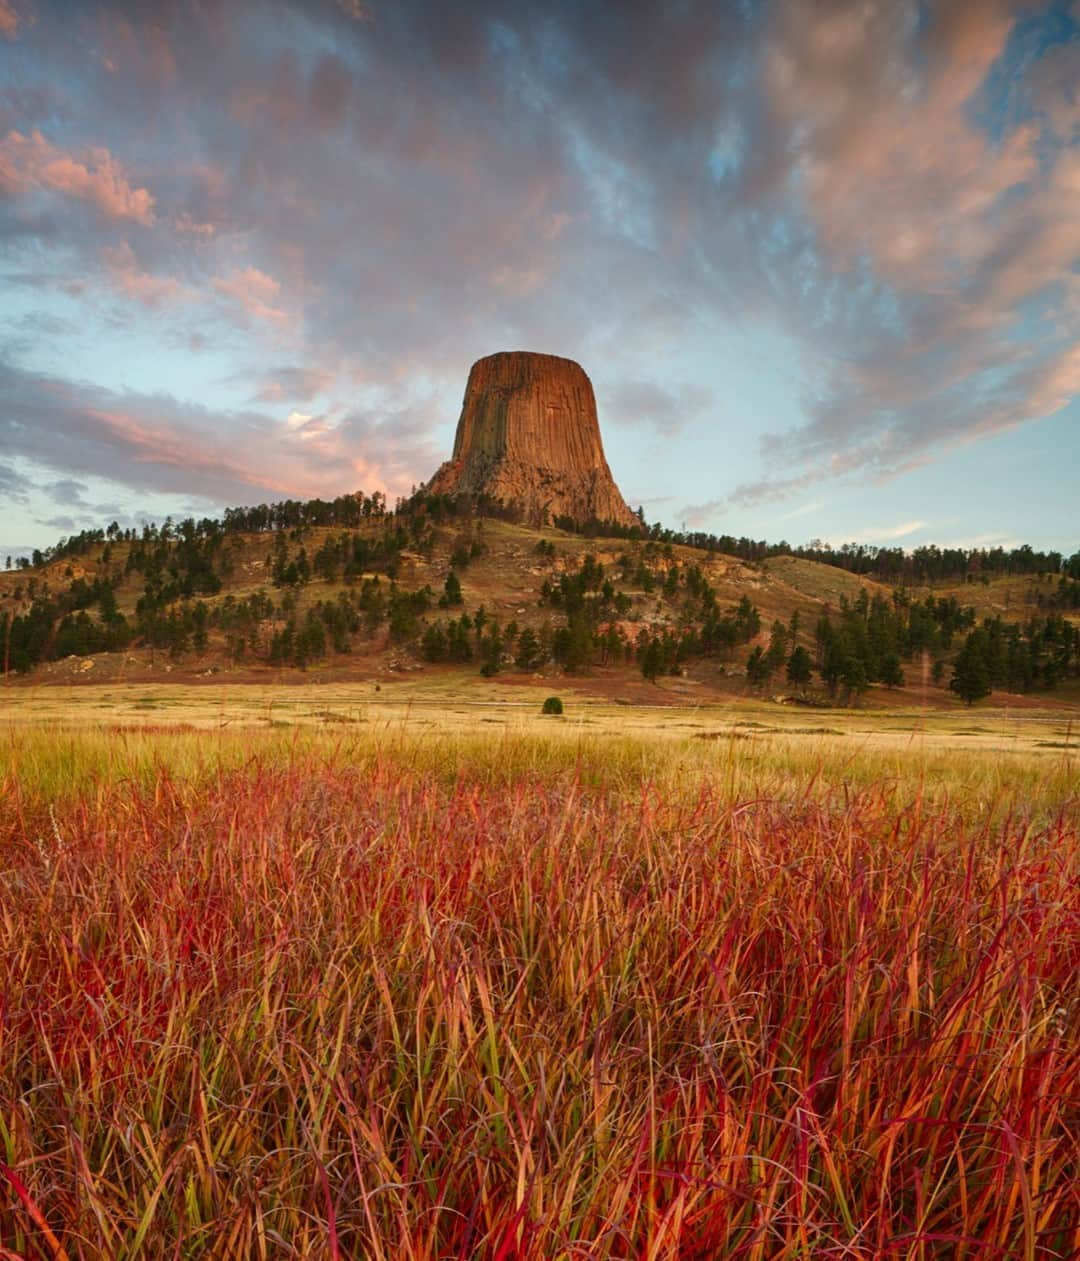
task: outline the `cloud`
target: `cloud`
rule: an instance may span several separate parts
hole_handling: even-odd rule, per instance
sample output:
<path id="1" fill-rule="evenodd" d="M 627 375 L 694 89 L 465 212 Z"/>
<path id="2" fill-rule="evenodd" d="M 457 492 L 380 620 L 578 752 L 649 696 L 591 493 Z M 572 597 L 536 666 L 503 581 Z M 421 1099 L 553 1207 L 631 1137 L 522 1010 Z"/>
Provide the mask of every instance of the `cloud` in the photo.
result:
<path id="1" fill-rule="evenodd" d="M 252 265 L 242 270 L 234 270 L 228 276 L 215 278 L 212 283 L 215 290 L 250 316 L 277 324 L 285 324 L 289 318 L 284 310 L 273 305 L 281 290 L 281 283 Z"/>
<path id="2" fill-rule="evenodd" d="M 408 491 L 418 468 L 435 468 L 438 452 L 426 441 L 432 418 L 425 404 L 387 404 L 376 412 L 352 411 L 334 427 L 321 418 L 297 412 L 286 426 L 257 411 L 217 412 L 162 395 L 112 391 L 26 371 L 0 360 L 0 394 L 6 401 L 0 417 L 0 446 L 8 456 L 63 475 L 43 488 L 57 502 L 81 507 L 82 477 L 98 477 L 135 491 L 191 495 L 223 506 L 275 498 L 332 496 L 360 488 L 398 494 Z M 7 468 L 12 486 L 20 485 L 18 473 Z"/>
<path id="3" fill-rule="evenodd" d="M 331 427 L 325 417 L 294 410 L 287 417 L 286 424 L 291 436 L 302 441 L 309 441 L 331 431 Z"/>
<path id="4" fill-rule="evenodd" d="M 0 491 L 5 497 L 22 502 L 26 499 L 28 491 L 33 487 L 32 480 L 27 477 L 9 464 L 0 463 Z"/>
<path id="5" fill-rule="evenodd" d="M 332 130 L 341 126 L 345 121 L 352 84 L 351 70 L 340 57 L 331 53 L 325 53 L 318 60 L 312 70 L 308 83 L 308 108 L 310 118 L 319 129 Z"/>
<path id="6" fill-rule="evenodd" d="M 187 296 L 184 286 L 174 277 L 154 275 L 142 270 L 129 243 L 123 240 L 117 245 L 103 248 L 102 259 L 109 282 L 124 295 L 151 309 Z"/>
<path id="7" fill-rule="evenodd" d="M 708 525 L 716 516 L 722 515 L 727 505 L 723 499 L 715 499 L 696 505 L 687 505 L 683 507 L 681 515 L 684 522 L 692 529 L 701 529 Z"/>
<path id="8" fill-rule="evenodd" d="M 407 487 L 437 465 L 469 362 L 502 346 L 533 347 L 581 360 L 598 381 L 602 419 L 670 438 L 724 401 L 723 423 L 755 431 L 754 403 L 712 379 L 713 340 L 761 328 L 786 343 L 804 392 L 761 445 L 761 470 L 722 471 L 692 497 L 724 496 L 688 514 L 817 495 L 828 480 L 898 478 L 957 446 L 1058 411 L 1078 393 L 1077 40 L 1045 36 L 1067 19 L 996 2 L 817 0 L 751 5 L 645 0 L 630 6 L 483 0 L 471 5 L 277 2 L 272 25 L 251 0 L 222 5 L 116 3 L 50 10 L 19 27 L 17 83 L 0 90 L 0 244 L 6 276 L 38 277 L 43 305 L 81 294 L 82 335 L 124 354 L 110 334 L 138 323 L 143 345 L 158 337 L 177 379 L 180 348 L 198 349 L 254 411 L 214 412 L 208 446 L 234 461 L 254 415 L 269 447 L 259 475 L 282 484 L 326 485 L 355 467 Z M 132 404 L 151 433 L 175 412 L 146 396 Z M 299 440 L 281 418 L 293 408 L 326 426 Z M 201 434 L 197 413 L 174 402 L 180 434 Z M 119 392 L 96 411 L 119 415 L 131 400 Z M 115 298 L 99 312 L 102 278 Z M 257 325 L 275 337 L 243 337 Z"/>
<path id="9" fill-rule="evenodd" d="M 357 21 L 369 21 L 373 18 L 370 9 L 359 0 L 334 0 L 338 8 L 347 16 Z"/>
<path id="10" fill-rule="evenodd" d="M 518 298 L 526 297 L 532 293 L 543 283 L 545 273 L 539 268 L 518 268 L 508 265 L 502 265 L 490 274 L 490 283 L 496 288 Z"/>
<path id="11" fill-rule="evenodd" d="M 808 214 L 816 248 L 832 279 L 817 337 L 818 379 L 807 393 L 804 424 L 763 438 L 766 459 L 806 471 L 736 487 L 731 501 L 745 505 L 793 493 L 814 477 L 857 475 L 882 480 L 921 466 L 943 450 L 1055 413 L 1078 393 L 1075 326 L 1047 327 L 1045 321 L 1063 301 L 1067 278 L 1080 254 L 1080 218 L 1075 214 L 1080 154 L 1046 144 L 1037 126 L 1027 120 L 994 136 L 976 121 L 975 105 L 991 71 L 1007 56 L 1016 19 L 1007 4 L 942 4 L 921 24 L 908 6 L 792 3 L 778 8 L 764 55 L 770 122 L 765 132 L 777 186 Z M 1043 111 L 1050 114 L 1067 85 L 1059 66 L 1038 73 Z M 830 353 L 828 340 L 843 337 L 844 355 Z M 826 296 L 812 285 L 815 302 Z"/>
<path id="12" fill-rule="evenodd" d="M 36 130 L 28 136 L 12 129 L 0 142 L 0 194 L 11 196 L 35 189 L 51 191 L 92 204 L 105 216 L 115 219 L 128 219 L 145 226 L 153 225 L 155 199 L 147 189 L 133 187 L 121 165 L 106 148 L 96 146 L 88 148 L 80 159 L 55 146 Z"/>
<path id="13" fill-rule="evenodd" d="M 84 506 L 85 502 L 84 497 L 88 489 L 85 483 L 72 479 L 63 479 L 42 487 L 56 502 L 73 506 Z"/>
<path id="14" fill-rule="evenodd" d="M 629 426 L 642 425 L 652 426 L 662 437 L 672 437 L 715 405 L 715 394 L 711 388 L 695 383 L 664 385 L 648 380 L 623 380 L 608 387 L 603 391 L 604 405 L 604 417 L 610 417 L 616 423 Z"/>
<path id="15" fill-rule="evenodd" d="M 208 238 L 213 237 L 216 231 L 215 223 L 196 221 L 190 211 L 184 210 L 173 221 L 173 226 L 176 232 L 183 235 L 188 235 L 200 238 Z"/>
<path id="16" fill-rule="evenodd" d="M 913 534 L 928 528 L 928 523 L 922 520 L 910 520 L 891 526 L 866 527 L 844 536 L 848 541 L 878 544 L 882 542 L 890 542 L 905 538 Z"/>
<path id="17" fill-rule="evenodd" d="M 14 40 L 17 34 L 20 18 L 11 0 L 0 0 L 0 36 L 8 40 Z"/>
<path id="18" fill-rule="evenodd" d="M 824 505 L 822 501 L 815 500 L 801 505 L 774 518 L 777 524 L 800 518 L 801 516 L 809 515 L 822 509 Z"/>
<path id="19" fill-rule="evenodd" d="M 63 534 L 69 534 L 76 531 L 77 527 L 76 519 L 65 513 L 47 518 L 39 518 L 38 523 Z"/>
<path id="20" fill-rule="evenodd" d="M 253 396 L 253 402 L 270 403 L 291 401 L 309 402 L 328 388 L 334 380 L 334 373 L 326 369 L 306 367 L 295 365 L 280 365 L 273 369 Z"/>
<path id="21" fill-rule="evenodd" d="M 828 475 L 826 470 L 814 469 L 807 472 L 784 478 L 766 477 L 756 481 L 739 483 L 729 495 L 726 501 L 721 501 L 725 507 L 732 506 L 747 508 L 754 508 L 766 502 L 787 498 L 796 493 L 818 485 Z M 855 461 L 856 468 L 859 461 Z"/>

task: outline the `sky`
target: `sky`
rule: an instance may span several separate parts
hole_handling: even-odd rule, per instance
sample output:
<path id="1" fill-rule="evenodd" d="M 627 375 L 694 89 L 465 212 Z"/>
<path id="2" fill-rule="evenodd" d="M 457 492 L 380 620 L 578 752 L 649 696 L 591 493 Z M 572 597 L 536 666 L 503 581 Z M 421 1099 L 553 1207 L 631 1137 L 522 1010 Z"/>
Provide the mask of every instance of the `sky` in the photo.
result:
<path id="1" fill-rule="evenodd" d="M 528 349 L 577 359 L 593 379 L 608 462 L 629 504 L 667 526 L 794 542 L 1080 548 L 1080 0 L 1046 4 L 969 0 L 634 1 L 160 0 L 153 4 L 0 0 L 0 554 L 45 546 L 84 528 L 215 513 L 226 506 L 380 490 L 392 500 L 426 480 L 450 452 L 470 363 L 497 350 Z"/>

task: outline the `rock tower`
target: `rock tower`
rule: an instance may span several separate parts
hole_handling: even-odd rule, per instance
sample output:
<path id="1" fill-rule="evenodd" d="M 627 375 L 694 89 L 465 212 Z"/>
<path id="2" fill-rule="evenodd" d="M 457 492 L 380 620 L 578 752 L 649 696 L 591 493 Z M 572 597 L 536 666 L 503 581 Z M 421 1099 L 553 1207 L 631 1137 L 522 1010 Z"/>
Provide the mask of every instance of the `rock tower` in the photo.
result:
<path id="1" fill-rule="evenodd" d="M 593 388 L 585 371 L 574 361 L 550 355 L 517 351 L 493 354 L 477 361 L 470 371 L 451 459 L 442 465 L 426 488 L 432 493 L 484 495 L 521 508 L 530 522 L 542 524 L 563 515 L 581 522 L 591 519 L 630 526 L 638 523 L 615 484 L 603 452 Z"/>

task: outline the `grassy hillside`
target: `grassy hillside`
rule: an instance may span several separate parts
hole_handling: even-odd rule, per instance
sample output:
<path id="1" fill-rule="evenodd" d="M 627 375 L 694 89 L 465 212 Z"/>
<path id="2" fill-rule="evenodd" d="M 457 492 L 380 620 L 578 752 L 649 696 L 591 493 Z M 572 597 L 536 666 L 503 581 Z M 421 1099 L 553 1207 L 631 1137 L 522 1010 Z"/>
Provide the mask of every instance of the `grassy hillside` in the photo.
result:
<path id="1" fill-rule="evenodd" d="M 480 606 L 499 620 L 539 629 L 560 620 L 556 611 L 539 603 L 542 584 L 577 570 L 589 554 L 631 599 L 624 628 L 672 626 L 675 612 L 653 591 L 645 591 L 623 559 L 644 563 L 661 578 L 672 566 L 699 566 L 723 606 L 749 595 L 766 626 L 778 618 L 785 621 L 799 608 L 808 620 L 841 591 L 854 596 L 861 587 L 878 587 L 812 562 L 796 562 L 804 572 L 820 571 L 819 596 L 810 582 L 790 583 L 785 573 L 696 549 L 599 538 L 589 539 L 553 528 L 536 529 L 497 520 L 482 518 L 433 527 L 417 545 L 411 540 L 399 550 L 391 580 L 404 593 L 430 588 L 432 600 L 427 622 L 446 615 L 437 605 L 451 570 L 459 577 L 464 602 L 453 610 L 474 613 Z M 215 567 L 221 579 L 220 591 L 197 595 L 211 612 L 262 594 L 275 603 L 275 616 L 265 619 L 264 632 L 281 622 L 282 602 L 301 619 L 308 609 L 354 591 L 363 580 L 379 577 L 388 592 L 390 583 L 385 569 L 366 571 L 347 583 L 340 574 L 328 579 L 316 573 L 298 585 L 277 585 L 273 573 L 277 534 L 231 534 L 219 550 Z M 131 620 L 147 585 L 143 572 L 125 572 L 133 545 L 119 542 L 28 570 L 0 572 L 0 611 L 26 612 L 35 596 L 64 594 L 76 583 L 113 578 L 117 608 Z M 390 659 L 419 660 L 417 652 L 391 642 L 386 626 L 374 633 L 357 635 L 350 644 L 352 661 L 333 663 L 340 669 L 366 671 L 386 667 Z M 241 663 L 230 661 L 225 634 L 210 627 L 206 649 L 157 663 L 159 669 L 247 671 L 260 664 L 255 657 Z M 329 542 L 343 536 L 376 538 L 384 526 L 372 523 L 353 531 L 314 526 L 288 535 L 286 545 L 290 558 L 303 549 L 310 560 Z M 149 668 L 151 653 L 138 641 L 123 656 Z"/>
<path id="2" fill-rule="evenodd" d="M 932 594 L 936 596 L 953 596 L 963 604 L 973 606 L 979 618 L 999 616 L 1007 621 L 1024 620 L 1031 617 L 1044 616 L 1048 609 L 1055 607 L 1060 582 L 1054 575 L 1003 575 L 983 580 L 950 581 L 927 586 L 917 586 L 912 590 L 918 594 Z M 1061 605 L 1062 614 L 1075 624 L 1080 624 L 1080 608 Z"/>
<path id="3" fill-rule="evenodd" d="M 195 523 L 135 537 L 117 532 L 28 569 L 0 573 L 0 671 L 39 682 L 318 678 L 335 681 L 387 678 L 403 672 L 499 673 L 542 681 L 568 673 L 589 679 L 597 692 L 639 700 L 645 674 L 665 692 L 699 689 L 702 696 L 787 691 L 786 660 L 801 645 L 818 671 L 828 668 L 819 619 L 842 620 L 857 603 L 894 610 L 891 587 L 805 557 L 774 556 L 755 562 L 679 543 L 584 536 L 553 528 L 537 529 L 469 512 L 385 512 L 380 508 L 347 526 L 307 525 L 245 531 Z M 955 703 L 945 688 L 950 671 L 941 668 L 931 687 L 929 653 L 949 667 L 961 646 L 960 632 L 986 615 L 1029 620 L 1055 593 L 1053 579 L 1006 576 L 912 593 L 914 599 L 954 602 L 954 628 L 924 639 L 902 632 L 892 689 L 873 687 L 877 703 Z M 865 682 L 836 670 L 826 679 L 830 699 L 852 699 L 881 679 L 881 647 Z M 1053 679 L 1056 694 L 1069 701 L 1078 688 L 1069 663 Z M 1028 672 L 1028 686 L 1043 687 L 1042 666 Z M 755 674 L 750 654 L 767 657 L 769 669 Z M 973 606 L 968 623 L 957 619 L 960 606 Z M 821 691 L 817 677 L 799 693 Z M 842 653 L 865 651 L 845 641 Z M 654 669 L 645 662 L 651 644 Z"/>

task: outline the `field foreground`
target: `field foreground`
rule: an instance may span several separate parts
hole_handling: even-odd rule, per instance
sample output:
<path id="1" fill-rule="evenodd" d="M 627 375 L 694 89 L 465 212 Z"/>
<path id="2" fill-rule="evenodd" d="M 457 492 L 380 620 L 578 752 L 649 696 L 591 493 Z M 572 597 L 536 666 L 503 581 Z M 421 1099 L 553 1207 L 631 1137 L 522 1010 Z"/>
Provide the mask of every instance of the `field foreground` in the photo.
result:
<path id="1" fill-rule="evenodd" d="M 952 773 L 940 753 L 731 732 L 721 739 L 447 732 L 437 744 L 412 731 L 45 731 L 26 723 L 4 732 L 0 783 L 0 1257 L 661 1258 L 1070 1257 L 1080 1243 L 1074 1120 L 1080 1061 L 1080 821 L 1073 754 L 955 754 Z"/>

